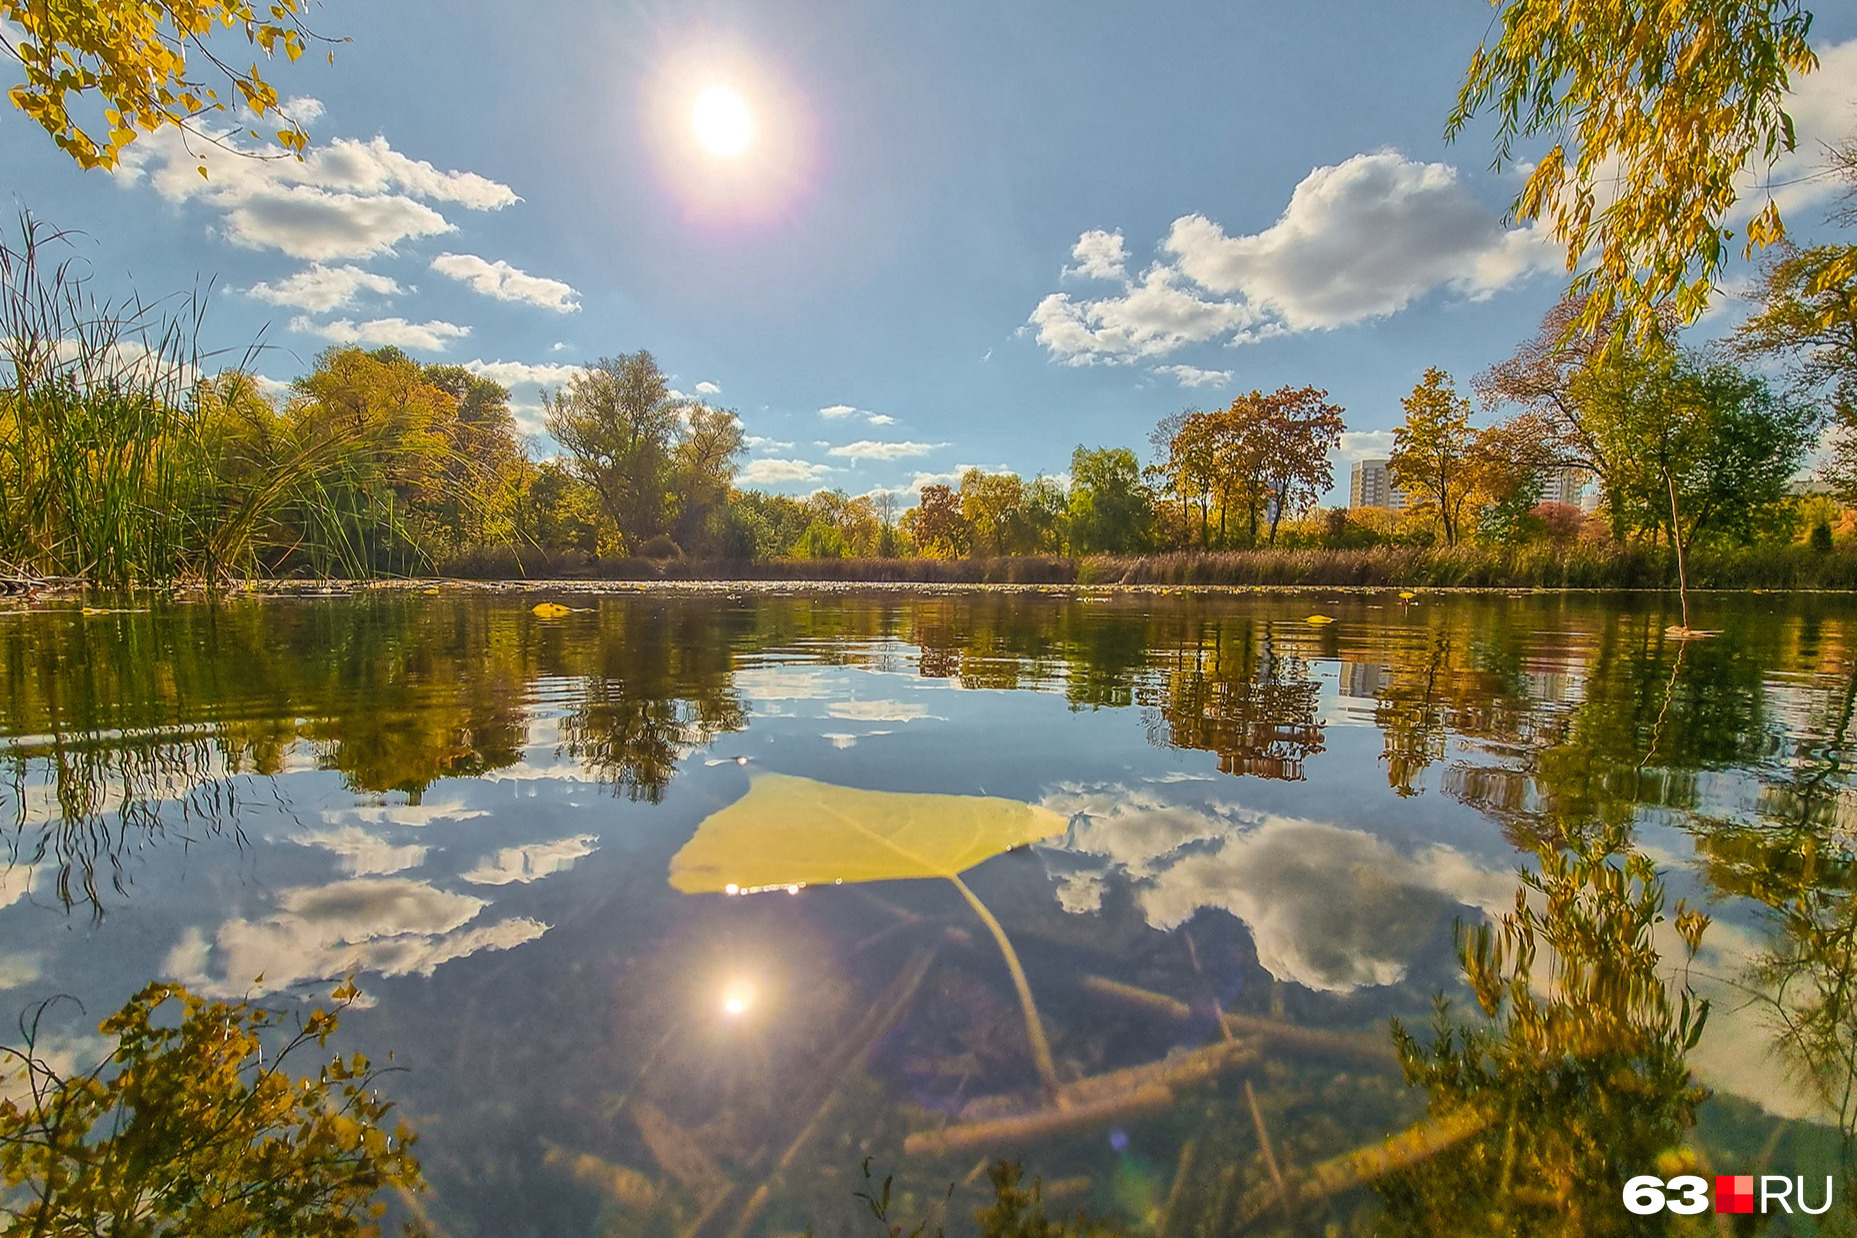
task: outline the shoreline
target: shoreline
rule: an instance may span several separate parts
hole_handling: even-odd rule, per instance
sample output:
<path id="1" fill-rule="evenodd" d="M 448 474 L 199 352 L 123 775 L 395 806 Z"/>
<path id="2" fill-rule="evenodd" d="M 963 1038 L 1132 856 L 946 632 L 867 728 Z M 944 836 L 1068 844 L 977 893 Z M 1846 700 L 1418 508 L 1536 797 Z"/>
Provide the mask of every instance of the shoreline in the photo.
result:
<path id="1" fill-rule="evenodd" d="M 1316 596 L 1363 598 L 1411 593 L 1413 603 L 1431 595 L 1532 597 L 1562 595 L 1677 599 L 1678 589 L 1661 587 L 1573 586 L 1289 584 L 1035 583 L 984 581 L 854 580 L 823 578 L 664 578 L 649 580 L 554 578 L 490 580 L 438 576 L 359 580 L 255 580 L 210 587 L 194 584 L 161 589 L 99 590 L 77 583 L 49 582 L 33 596 L 0 597 L 0 605 L 30 606 L 33 600 L 72 600 L 104 594 L 235 599 L 342 597 L 369 594 L 543 594 L 586 597 L 640 595 L 726 596 L 735 594 L 894 595 L 985 594 L 1058 597 L 1133 596 L 1281 597 Z M 1857 589 L 1807 588 L 1690 588 L 1690 597 L 1857 597 Z"/>

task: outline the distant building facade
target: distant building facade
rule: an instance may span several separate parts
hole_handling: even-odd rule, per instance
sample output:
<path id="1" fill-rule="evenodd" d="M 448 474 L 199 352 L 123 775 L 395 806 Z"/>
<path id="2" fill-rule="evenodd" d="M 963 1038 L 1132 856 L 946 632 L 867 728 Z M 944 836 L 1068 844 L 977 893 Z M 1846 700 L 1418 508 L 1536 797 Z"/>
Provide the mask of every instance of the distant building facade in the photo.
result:
<path id="1" fill-rule="evenodd" d="M 1584 506 L 1588 486 L 1592 477 L 1586 470 L 1575 468 L 1561 468 L 1543 471 L 1540 478 L 1542 486 L 1539 502 L 1560 504 L 1580 508 Z"/>
<path id="2" fill-rule="evenodd" d="M 1353 508 L 1378 508 L 1388 510 L 1402 510 L 1405 505 L 1405 494 L 1392 483 L 1389 460 L 1384 459 L 1360 459 L 1352 465 L 1349 506 Z"/>

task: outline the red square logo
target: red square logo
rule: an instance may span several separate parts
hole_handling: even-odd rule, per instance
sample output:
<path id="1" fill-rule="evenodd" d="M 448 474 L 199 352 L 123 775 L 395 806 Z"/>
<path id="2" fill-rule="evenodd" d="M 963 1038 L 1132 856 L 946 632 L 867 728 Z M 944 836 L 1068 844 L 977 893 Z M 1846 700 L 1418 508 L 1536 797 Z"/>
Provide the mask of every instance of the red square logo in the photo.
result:
<path id="1" fill-rule="evenodd" d="M 1716 1175 L 1714 1211 L 1718 1213 L 1754 1213 L 1754 1179 L 1752 1175 Z"/>

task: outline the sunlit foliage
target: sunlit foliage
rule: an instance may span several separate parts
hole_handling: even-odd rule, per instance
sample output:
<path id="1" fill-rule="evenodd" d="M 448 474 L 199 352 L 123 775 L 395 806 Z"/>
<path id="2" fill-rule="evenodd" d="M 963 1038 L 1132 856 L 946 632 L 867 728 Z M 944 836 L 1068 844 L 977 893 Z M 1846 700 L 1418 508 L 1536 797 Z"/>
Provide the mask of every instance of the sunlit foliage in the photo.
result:
<path id="1" fill-rule="evenodd" d="M 281 52 L 291 62 L 301 57 L 315 38 L 303 24 L 310 0 L 279 0 L 264 6 L 245 0 L 0 0 L 0 46 L 20 64 L 26 80 L 10 89 L 9 98 L 84 168 L 114 168 L 126 147 L 140 135 L 175 126 L 199 135 L 202 116 L 240 112 L 285 123 L 274 138 L 284 150 L 300 155 L 308 144 L 307 132 L 282 112 L 278 93 L 256 65 L 234 67 L 243 55 L 221 55 L 211 37 L 221 30 L 235 32 L 268 59 Z M 88 103 L 94 114 L 88 121 L 72 112 Z M 224 89 L 206 84 L 209 75 L 223 79 Z"/>
<path id="2" fill-rule="evenodd" d="M 1125 448 L 1086 448 L 1080 445 L 1073 452 L 1071 464 L 1072 484 L 1069 503 L 1070 540 L 1074 553 L 1139 553 L 1152 545 L 1153 498 L 1141 478 L 1140 465 L 1133 451 Z"/>
<path id="3" fill-rule="evenodd" d="M 1397 485 L 1407 494 L 1407 508 L 1416 515 L 1435 515 L 1443 529 L 1445 544 L 1454 546 L 1464 531 L 1465 511 L 1476 488 L 1475 452 L 1477 437 L 1469 422 L 1470 402 L 1458 396 L 1447 372 L 1432 366 L 1402 403 L 1406 413 L 1405 421 L 1395 429 L 1390 468 Z"/>
<path id="4" fill-rule="evenodd" d="M 1512 209 L 1519 220 L 1543 220 L 1565 252 L 1575 291 L 1585 298 L 1569 328 L 1589 335 L 1609 327 L 1641 339 L 1661 336 L 1666 305 L 1685 323 L 1703 312 L 1733 248 L 1728 216 L 1743 191 L 1744 170 L 1768 167 L 1794 144 L 1793 124 L 1782 105 L 1790 84 L 1818 64 L 1808 40 L 1812 17 L 1797 0 L 1659 4 L 1633 0 L 1496 0 L 1501 34 L 1477 48 L 1446 129 L 1454 137 L 1479 113 L 1493 113 L 1497 122 L 1494 168 L 1531 167 Z M 1744 230 L 1749 251 L 1784 236 L 1778 204 L 1770 197 Z"/>

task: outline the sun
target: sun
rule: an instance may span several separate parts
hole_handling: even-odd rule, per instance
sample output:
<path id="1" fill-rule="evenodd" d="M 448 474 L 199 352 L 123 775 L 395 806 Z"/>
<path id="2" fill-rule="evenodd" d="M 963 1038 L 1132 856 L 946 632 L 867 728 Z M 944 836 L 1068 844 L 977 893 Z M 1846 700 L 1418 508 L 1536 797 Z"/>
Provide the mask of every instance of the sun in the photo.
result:
<path id="1" fill-rule="evenodd" d="M 692 112 L 693 127 L 699 143 L 710 153 L 721 157 L 732 158 L 744 153 L 755 135 L 755 118 L 746 101 L 735 91 L 725 86 L 711 85 L 698 96 Z"/>

